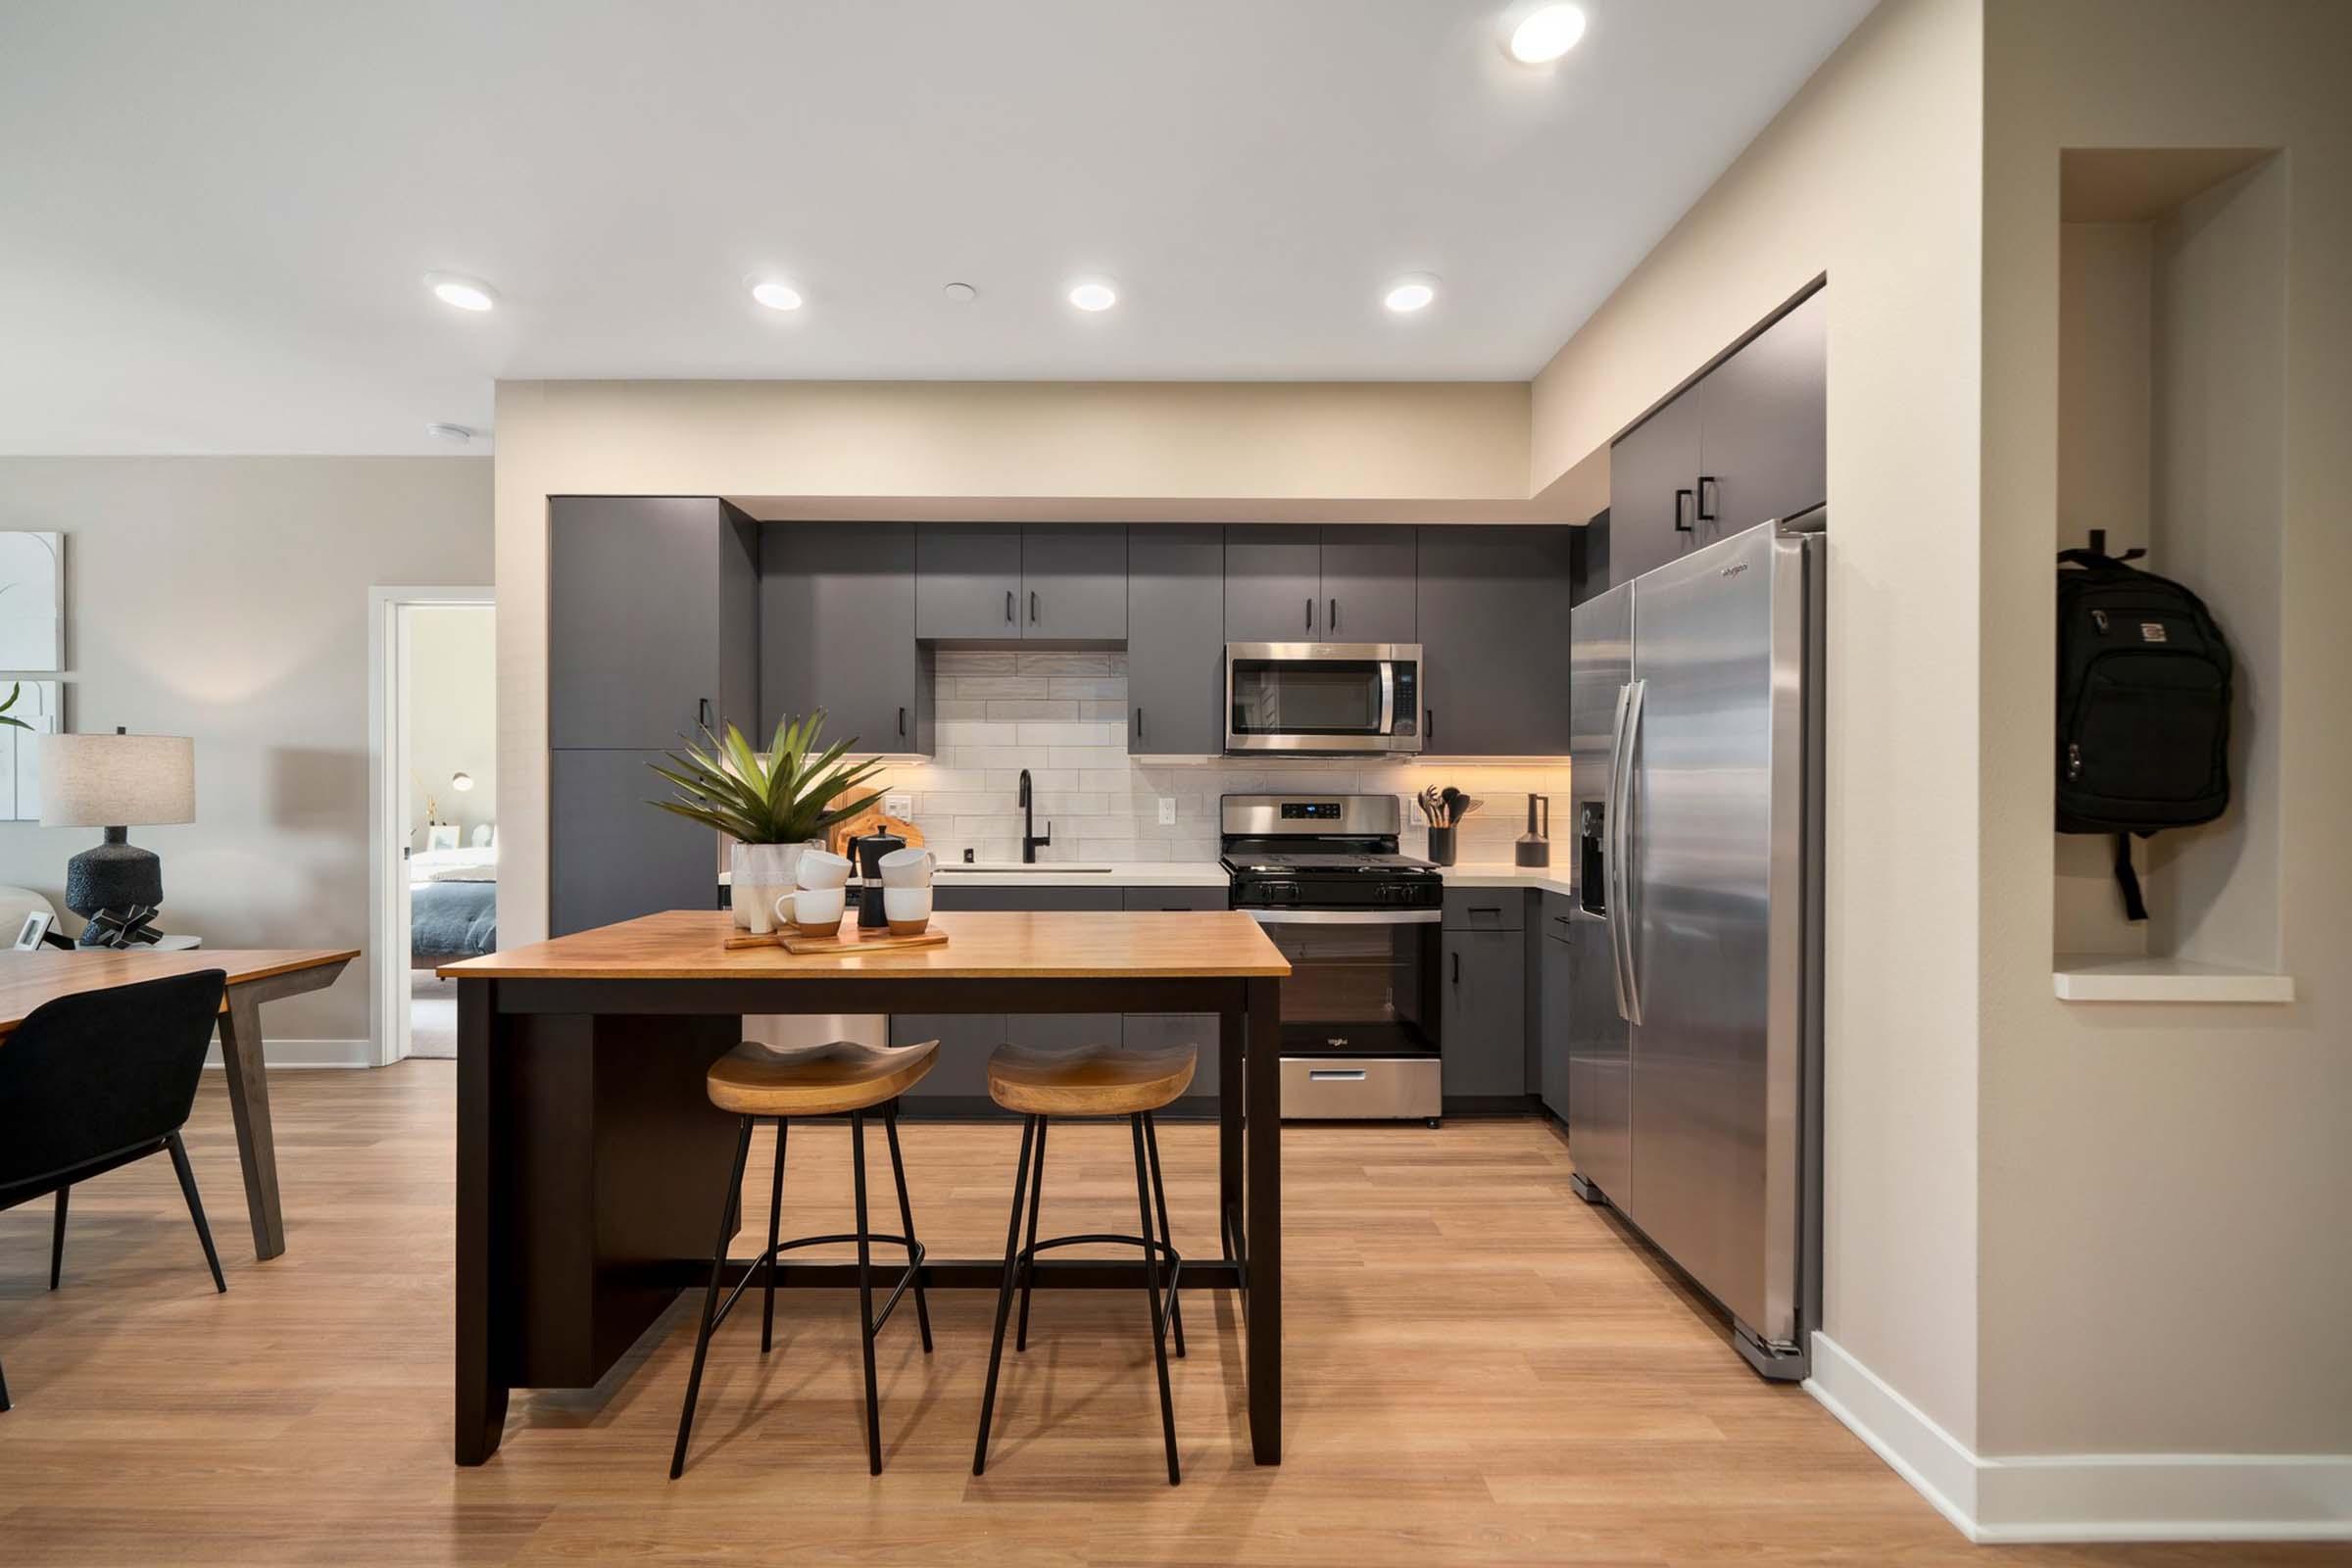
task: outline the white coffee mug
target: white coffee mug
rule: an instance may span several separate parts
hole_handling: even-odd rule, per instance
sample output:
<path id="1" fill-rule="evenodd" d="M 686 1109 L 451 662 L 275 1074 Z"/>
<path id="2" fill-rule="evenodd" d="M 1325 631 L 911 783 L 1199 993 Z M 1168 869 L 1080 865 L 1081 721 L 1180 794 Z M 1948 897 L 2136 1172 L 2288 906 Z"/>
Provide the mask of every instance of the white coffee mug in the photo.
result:
<path id="1" fill-rule="evenodd" d="M 933 911 L 933 891 L 927 887 L 884 887 L 885 917 L 894 926 L 926 922 Z"/>
<path id="2" fill-rule="evenodd" d="M 927 849 L 907 848 L 881 857 L 877 863 L 886 889 L 906 889 L 926 888 L 930 885 L 936 859 Z"/>
<path id="3" fill-rule="evenodd" d="M 815 890 L 843 888 L 852 872 L 852 863 L 847 858 L 820 850 L 810 849 L 803 854 L 798 864 L 797 877 L 800 888 Z"/>
<path id="4" fill-rule="evenodd" d="M 803 926 L 824 926 L 840 920 L 845 910 L 845 893 L 841 887 L 816 889 L 804 888 L 777 903 L 777 916 Z"/>

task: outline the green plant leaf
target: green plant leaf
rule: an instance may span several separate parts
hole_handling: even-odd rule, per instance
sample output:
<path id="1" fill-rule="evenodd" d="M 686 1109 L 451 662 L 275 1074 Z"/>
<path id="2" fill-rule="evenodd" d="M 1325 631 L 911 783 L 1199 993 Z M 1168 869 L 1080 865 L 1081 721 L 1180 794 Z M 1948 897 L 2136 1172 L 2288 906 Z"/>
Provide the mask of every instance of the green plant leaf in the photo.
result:
<path id="1" fill-rule="evenodd" d="M 843 762 L 857 739 L 837 741 L 810 758 L 822 733 L 824 714 L 820 709 L 805 717 L 780 716 L 767 753 L 757 752 L 737 724 L 725 723 L 722 734 L 701 725 L 701 742 L 662 756 L 665 762 L 649 762 L 650 769 L 674 788 L 676 799 L 646 804 L 707 825 L 744 843 L 798 843 L 817 837 L 825 828 L 870 807 L 881 796 L 872 792 L 840 807 L 829 806 L 882 769 L 882 761 Z"/>

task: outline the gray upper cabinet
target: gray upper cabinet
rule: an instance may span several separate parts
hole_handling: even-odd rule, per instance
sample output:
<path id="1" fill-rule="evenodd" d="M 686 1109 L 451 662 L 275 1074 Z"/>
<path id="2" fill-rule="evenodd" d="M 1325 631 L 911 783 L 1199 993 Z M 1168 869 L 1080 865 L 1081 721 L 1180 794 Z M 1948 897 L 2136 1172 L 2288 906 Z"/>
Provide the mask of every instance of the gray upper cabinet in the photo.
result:
<path id="1" fill-rule="evenodd" d="M 1718 367 L 1699 384 L 1700 430 L 1694 548 L 1826 501 L 1826 291 L 1813 294 Z"/>
<path id="2" fill-rule="evenodd" d="M 916 640 L 915 529 L 908 523 L 774 522 L 762 525 L 760 543 L 760 740 L 785 716 L 826 710 L 825 739 L 856 739 L 858 751 L 929 753 L 934 750 L 927 653 Z"/>
<path id="3" fill-rule="evenodd" d="M 1022 528 L 1023 637 L 1059 640 L 1123 641 L 1129 636 L 1128 575 L 1130 569 L 1128 528 L 1123 524 L 1031 524 Z"/>
<path id="4" fill-rule="evenodd" d="M 1132 526 L 1128 531 L 1127 625 L 1128 661 L 1128 749 L 1131 754 L 1200 755 L 1220 753 L 1223 745 L 1222 702 L 1224 548 L 1217 528 L 1170 524 Z"/>
<path id="5" fill-rule="evenodd" d="M 1313 640 L 1322 634 L 1321 528 L 1254 523 L 1224 528 L 1224 640 L 1231 642 L 1290 642 Z"/>
<path id="6" fill-rule="evenodd" d="M 646 804 L 666 797 L 670 788 L 647 767 L 663 756 L 659 750 L 558 750 L 551 754 L 549 788 L 549 934 L 561 936 L 665 909 L 713 907 L 716 902 L 717 837 L 713 831 Z"/>
<path id="7" fill-rule="evenodd" d="M 549 732 L 552 749 L 672 747 L 703 723 L 754 725 L 759 655 L 757 524 L 713 497 L 555 497 L 550 499 Z"/>
<path id="8" fill-rule="evenodd" d="M 1328 525 L 1321 532 L 1322 639 L 1354 643 L 1410 643 L 1417 640 L 1416 570 L 1416 532 L 1404 526 Z"/>
<path id="9" fill-rule="evenodd" d="M 1687 393 L 1658 411 L 1612 446 L 1610 458 L 1610 494 L 1609 577 L 1611 585 L 1627 581 L 1672 560 L 1689 548 L 1696 506 L 1696 481 L 1699 471 L 1699 402 Z"/>
<path id="10" fill-rule="evenodd" d="M 1556 526 L 1465 525 L 1419 528 L 1418 637 L 1423 646 L 1422 695 L 1427 752 L 1434 756 L 1565 756 L 1569 753 L 1568 650 L 1571 529 Z"/>
<path id="11" fill-rule="evenodd" d="M 921 525 L 916 526 L 916 612 L 914 636 L 924 639 L 1012 639 L 1021 636 L 1026 612 L 1021 604 L 1022 531 L 1018 525 Z"/>

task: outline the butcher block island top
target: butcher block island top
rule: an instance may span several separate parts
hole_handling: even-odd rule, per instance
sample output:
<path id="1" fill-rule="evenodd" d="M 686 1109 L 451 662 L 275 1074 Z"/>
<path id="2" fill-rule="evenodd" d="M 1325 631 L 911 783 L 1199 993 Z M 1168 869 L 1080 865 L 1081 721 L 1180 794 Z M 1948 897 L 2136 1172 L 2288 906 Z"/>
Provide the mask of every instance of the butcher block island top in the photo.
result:
<path id="1" fill-rule="evenodd" d="M 934 913 L 930 927 L 950 937 L 944 946 L 860 953 L 793 955 L 778 946 L 727 949 L 723 944 L 735 929 L 726 911 L 670 910 L 442 966 L 437 974 L 455 979 L 734 979 L 812 977 L 872 979 L 1285 977 L 1291 966 L 1253 919 L 1241 911 L 950 911 Z"/>

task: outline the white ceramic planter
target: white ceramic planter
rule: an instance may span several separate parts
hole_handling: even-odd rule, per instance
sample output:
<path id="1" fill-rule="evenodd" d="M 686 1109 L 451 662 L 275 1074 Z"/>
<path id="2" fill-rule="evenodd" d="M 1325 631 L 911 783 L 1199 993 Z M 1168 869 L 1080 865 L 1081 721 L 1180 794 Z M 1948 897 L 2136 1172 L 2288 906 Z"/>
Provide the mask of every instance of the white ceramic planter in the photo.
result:
<path id="1" fill-rule="evenodd" d="M 779 896 L 795 890 L 800 858 L 810 847 L 822 847 L 814 840 L 788 844 L 735 844 L 730 853 L 730 899 L 735 926 L 756 935 L 766 935 L 774 930 L 774 905 Z"/>

